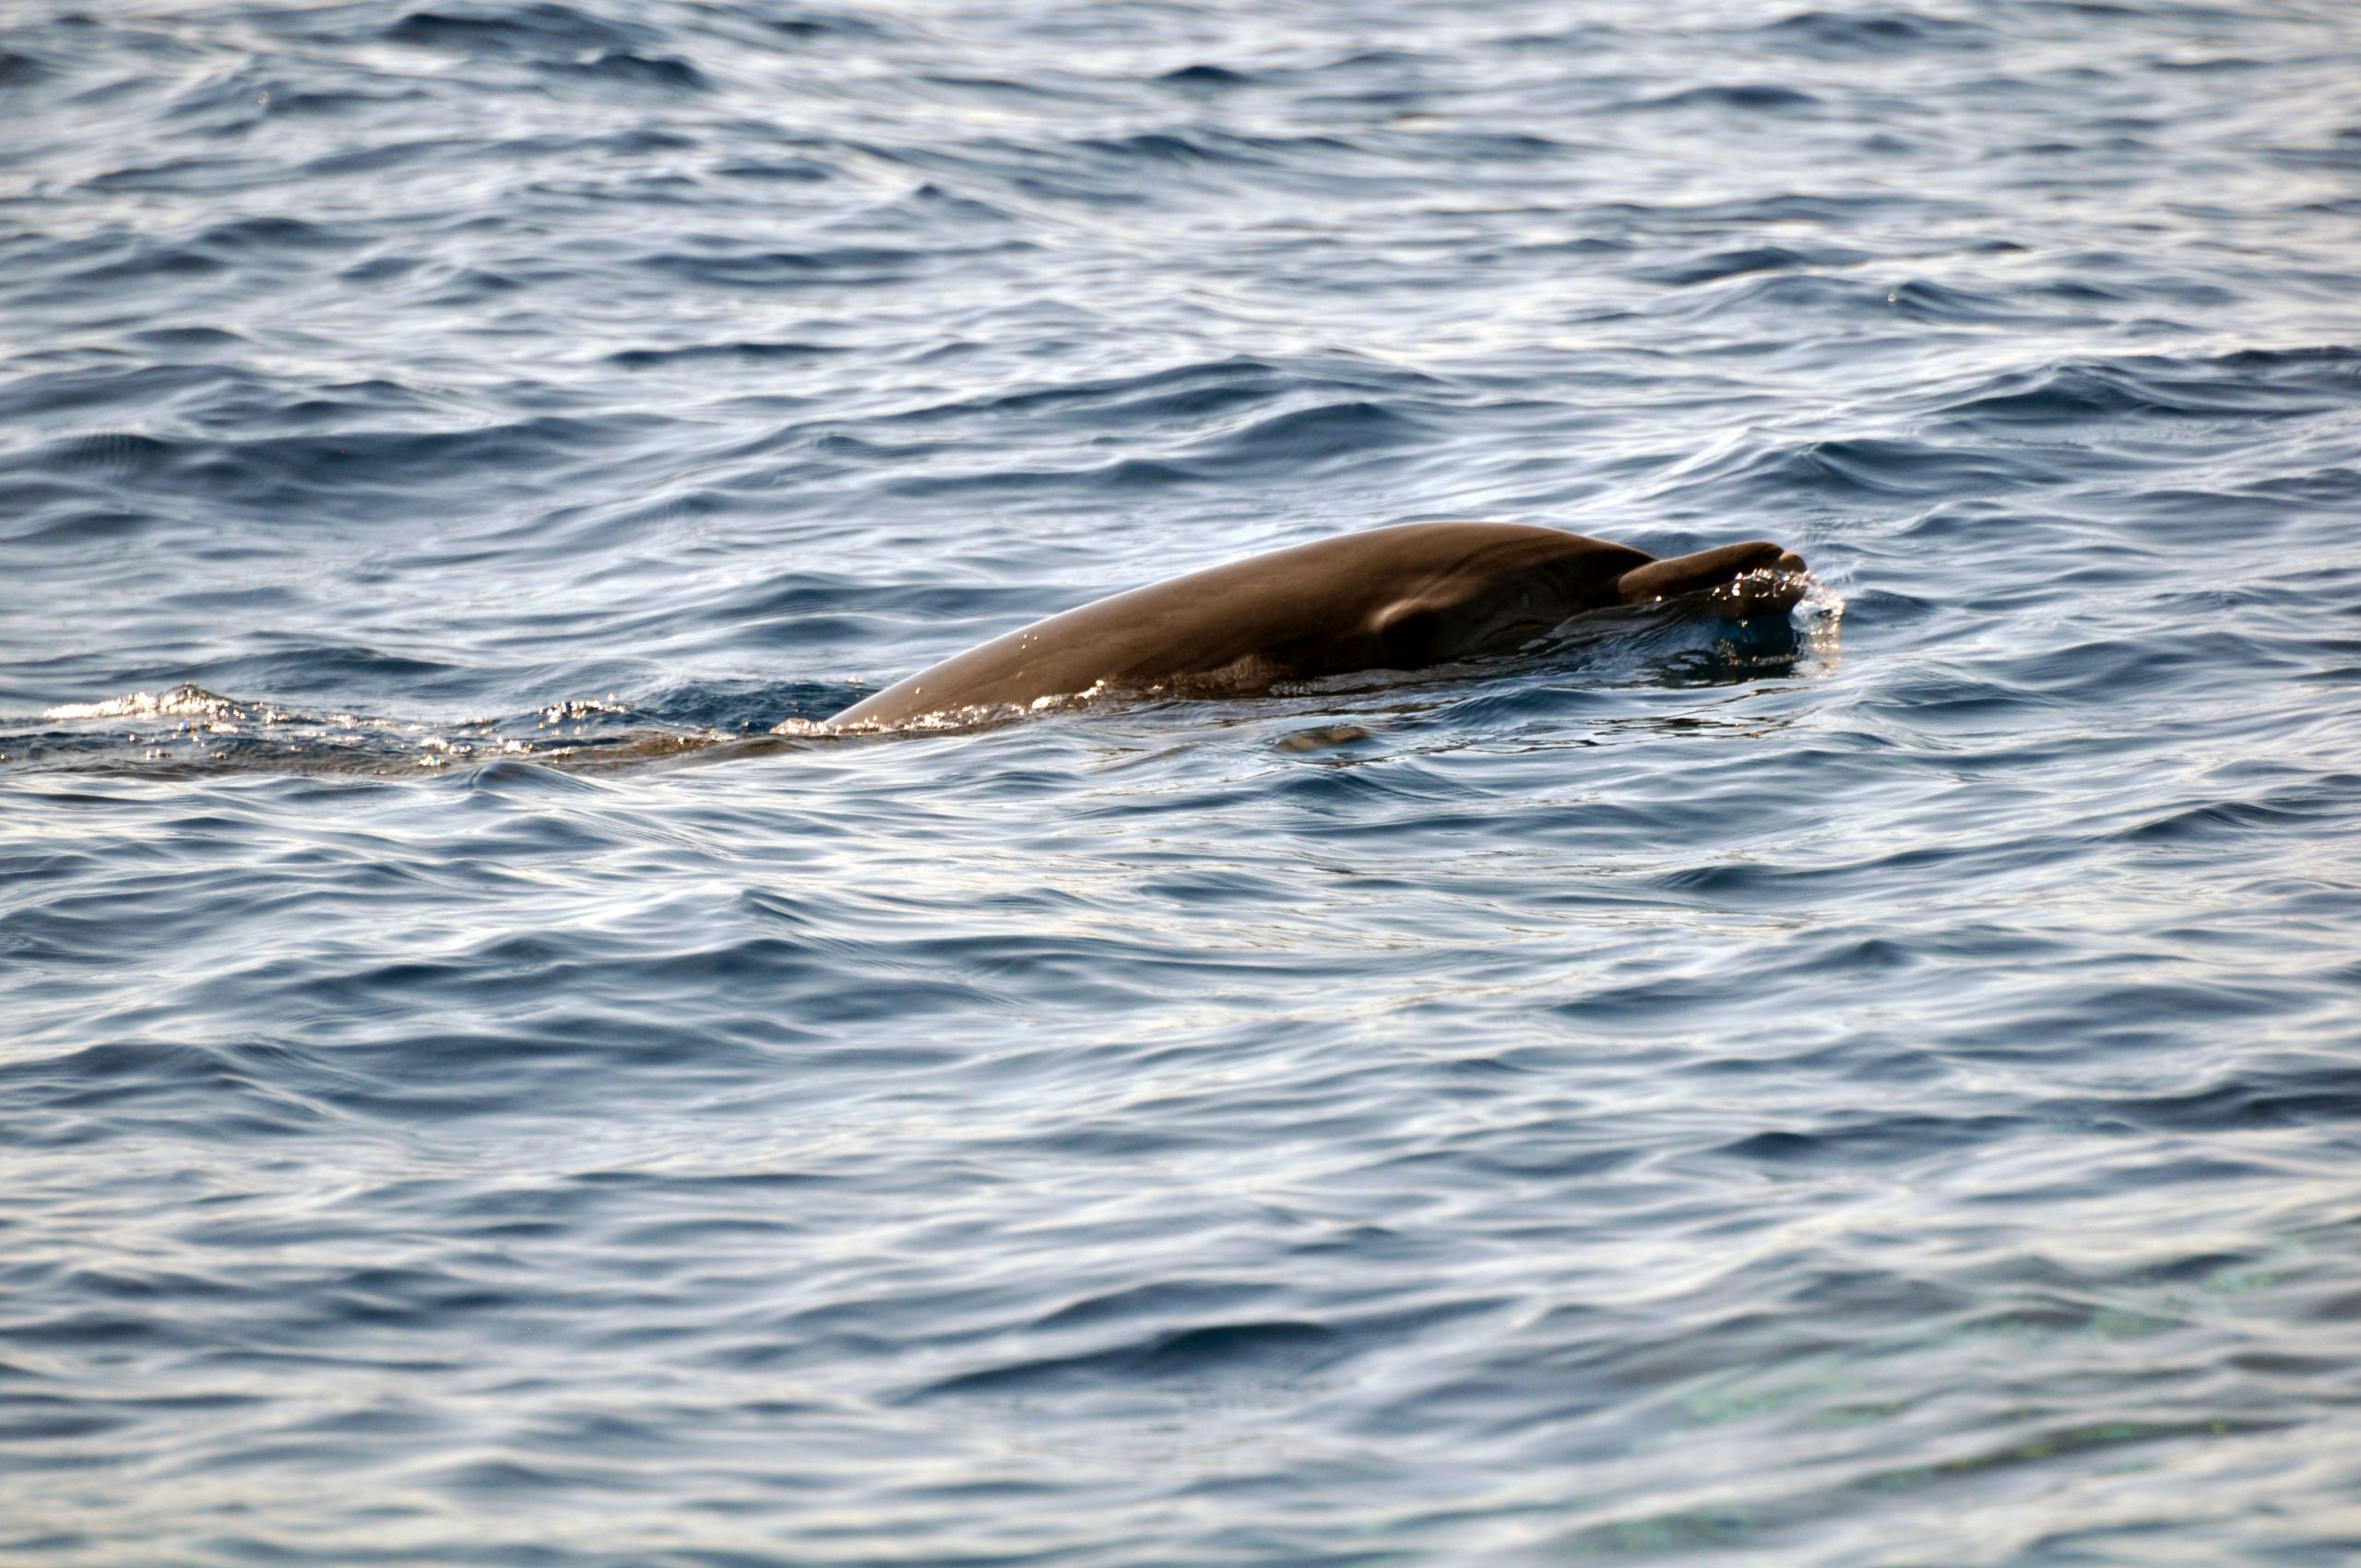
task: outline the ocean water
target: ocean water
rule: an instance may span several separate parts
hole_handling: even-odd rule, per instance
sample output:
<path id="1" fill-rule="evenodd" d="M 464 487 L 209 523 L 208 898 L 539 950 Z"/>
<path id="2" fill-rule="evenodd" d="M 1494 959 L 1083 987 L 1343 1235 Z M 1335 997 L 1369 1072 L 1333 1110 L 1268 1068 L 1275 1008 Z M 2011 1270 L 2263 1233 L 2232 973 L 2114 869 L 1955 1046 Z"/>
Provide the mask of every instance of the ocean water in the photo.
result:
<path id="1" fill-rule="evenodd" d="M 0 1560 L 46 1564 L 1072 1564 L 2314 1565 L 2361 1556 L 2361 18 L 2347 0 L 1499 0 L 1451 7 L 1387 1 L 8 0 L 0 46 Z M 1778 624 L 1648 614 L 1575 627 L 1547 655 L 1438 676 L 1241 700 L 1086 705 L 1014 725 L 845 738 L 817 721 L 937 657 L 1109 590 L 1334 532 L 1435 517 L 1544 521 L 1667 552 L 1766 536 L 1803 552 L 1820 586 Z"/>

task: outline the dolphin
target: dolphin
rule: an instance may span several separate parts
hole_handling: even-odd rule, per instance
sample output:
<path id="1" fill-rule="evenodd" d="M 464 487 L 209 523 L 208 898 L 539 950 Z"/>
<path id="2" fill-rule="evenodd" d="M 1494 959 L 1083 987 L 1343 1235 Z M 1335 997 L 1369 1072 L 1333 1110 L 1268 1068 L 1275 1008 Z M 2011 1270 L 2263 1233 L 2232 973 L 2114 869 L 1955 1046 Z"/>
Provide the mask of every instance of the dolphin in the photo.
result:
<path id="1" fill-rule="evenodd" d="M 1276 683 L 1373 670 L 1414 671 L 1454 660 L 1513 651 L 1583 612 L 1692 596 L 1730 619 L 1787 611 L 1803 596 L 1805 564 L 1795 552 L 1759 540 L 1662 560 L 1637 549 L 1545 527 L 1497 522 L 1438 522 L 1390 526 L 1287 548 L 1114 595 L 1039 621 L 931 666 L 833 715 L 831 727 L 889 727 L 932 715 L 1044 707 L 1055 696 L 1100 692 L 1249 695 Z"/>

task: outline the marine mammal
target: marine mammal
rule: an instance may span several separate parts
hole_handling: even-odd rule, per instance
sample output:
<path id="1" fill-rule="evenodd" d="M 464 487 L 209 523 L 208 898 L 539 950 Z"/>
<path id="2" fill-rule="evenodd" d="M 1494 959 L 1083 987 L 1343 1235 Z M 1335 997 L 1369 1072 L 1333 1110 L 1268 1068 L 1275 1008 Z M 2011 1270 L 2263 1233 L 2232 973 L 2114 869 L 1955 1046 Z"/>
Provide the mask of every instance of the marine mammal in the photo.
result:
<path id="1" fill-rule="evenodd" d="M 963 708 L 1032 705 L 1044 698 L 1102 689 L 1249 694 L 1280 682 L 1380 669 L 1416 670 L 1464 658 L 1512 651 L 1584 612 L 1703 593 L 1724 613 L 1738 617 L 1790 609 L 1802 595 L 1802 558 L 1772 542 L 1754 540 L 1664 560 L 1631 547 L 1538 526 L 1484 522 L 1399 524 L 1275 551 L 1105 598 L 1026 626 L 928 668 L 835 714 L 831 725 L 888 725 Z"/>

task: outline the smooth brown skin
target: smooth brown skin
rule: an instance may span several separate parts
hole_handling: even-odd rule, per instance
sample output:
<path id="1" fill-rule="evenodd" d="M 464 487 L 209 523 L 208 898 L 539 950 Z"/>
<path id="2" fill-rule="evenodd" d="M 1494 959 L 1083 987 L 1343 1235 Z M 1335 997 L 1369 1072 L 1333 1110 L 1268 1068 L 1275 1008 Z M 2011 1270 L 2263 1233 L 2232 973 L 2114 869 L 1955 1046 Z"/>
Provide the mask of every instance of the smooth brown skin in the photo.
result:
<path id="1" fill-rule="evenodd" d="M 887 725 L 960 708 L 1015 705 L 1096 689 L 1247 693 L 1278 683 L 1376 669 L 1413 670 L 1464 658 L 1512 651 L 1581 612 L 1722 589 L 1710 603 L 1733 617 L 1786 611 L 1801 597 L 1803 560 L 1775 544 L 1754 540 L 1663 561 L 1627 546 L 1528 525 L 1470 522 L 1408 524 L 1336 537 L 1243 560 L 1097 600 L 1020 629 L 927 669 L 834 715 L 833 725 Z"/>

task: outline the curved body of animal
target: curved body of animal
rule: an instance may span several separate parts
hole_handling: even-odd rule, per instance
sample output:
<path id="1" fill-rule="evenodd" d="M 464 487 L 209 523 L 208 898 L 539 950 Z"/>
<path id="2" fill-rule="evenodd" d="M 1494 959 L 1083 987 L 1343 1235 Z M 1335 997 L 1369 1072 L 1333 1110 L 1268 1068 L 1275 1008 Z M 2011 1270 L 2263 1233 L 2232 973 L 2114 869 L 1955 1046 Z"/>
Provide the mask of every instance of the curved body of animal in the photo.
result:
<path id="1" fill-rule="evenodd" d="M 1787 611 L 1802 597 L 1804 562 L 1776 544 L 1754 540 L 1661 561 L 1636 549 L 1547 528 L 1504 523 L 1413 523 L 1340 536 L 1256 556 L 1099 600 L 1022 628 L 929 668 L 834 715 L 832 725 L 885 726 L 958 709 L 1034 705 L 1044 698 L 1097 690 L 1250 693 L 1277 683 L 1379 669 L 1409 670 L 1518 648 L 1581 612 L 1697 594 L 1731 618 Z"/>

